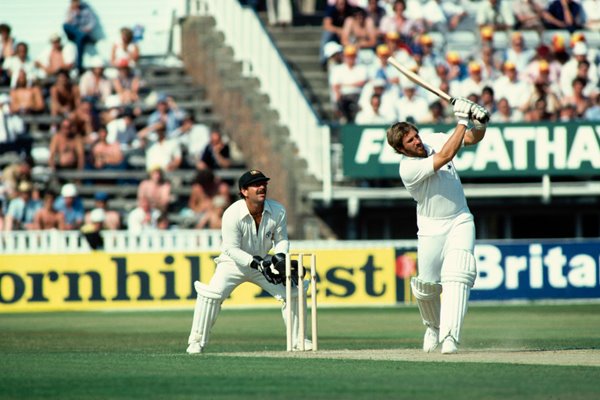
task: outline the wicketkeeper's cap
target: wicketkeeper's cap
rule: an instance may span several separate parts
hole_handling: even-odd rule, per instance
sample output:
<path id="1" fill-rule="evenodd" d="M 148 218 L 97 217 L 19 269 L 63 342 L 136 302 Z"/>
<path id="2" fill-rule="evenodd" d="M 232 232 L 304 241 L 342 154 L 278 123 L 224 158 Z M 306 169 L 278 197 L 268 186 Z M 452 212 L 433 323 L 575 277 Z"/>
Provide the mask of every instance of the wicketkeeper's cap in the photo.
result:
<path id="1" fill-rule="evenodd" d="M 246 172 L 240 177 L 239 182 L 239 189 L 245 188 L 252 184 L 260 182 L 265 182 L 271 179 L 264 175 L 260 170 L 253 169 Z"/>

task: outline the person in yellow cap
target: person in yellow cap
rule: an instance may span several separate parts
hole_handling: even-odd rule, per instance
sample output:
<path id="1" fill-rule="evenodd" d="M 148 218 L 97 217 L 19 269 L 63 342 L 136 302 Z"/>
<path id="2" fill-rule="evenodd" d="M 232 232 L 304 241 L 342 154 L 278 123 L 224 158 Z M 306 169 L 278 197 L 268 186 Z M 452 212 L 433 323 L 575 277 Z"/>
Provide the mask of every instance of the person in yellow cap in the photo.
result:
<path id="1" fill-rule="evenodd" d="M 483 79 L 482 74 L 482 68 L 481 64 L 477 61 L 471 61 L 468 65 L 468 77 L 461 81 L 458 87 L 458 91 L 454 90 L 452 91 L 453 95 L 458 95 L 463 97 L 467 97 L 472 94 L 477 94 L 475 95 L 481 96 L 483 88 L 486 86 L 491 85 L 491 83 Z"/>
<path id="2" fill-rule="evenodd" d="M 352 123 L 358 111 L 358 103 L 362 88 L 366 83 L 368 79 L 368 72 L 366 66 L 357 63 L 358 50 L 355 46 L 349 45 L 344 47 L 344 63 L 335 68 L 332 72 L 331 79 L 332 88 L 335 102 L 336 112 L 341 121 L 345 123 Z"/>
<path id="3" fill-rule="evenodd" d="M 511 108 L 516 109 L 522 106 L 523 103 L 527 98 L 529 94 L 529 87 L 526 82 L 520 79 L 518 75 L 518 71 L 516 65 L 510 61 L 506 61 L 503 66 L 504 75 L 496 80 L 493 87 L 495 93 L 495 97 L 499 99 L 503 98 L 507 99 Z"/>
<path id="4" fill-rule="evenodd" d="M 518 31 L 511 34 L 511 43 L 510 47 L 506 50 L 505 57 L 505 61 L 509 61 L 514 63 L 519 73 L 524 74 L 526 70 L 528 65 L 535 55 L 535 50 L 526 48 L 524 39 L 522 34 Z"/>

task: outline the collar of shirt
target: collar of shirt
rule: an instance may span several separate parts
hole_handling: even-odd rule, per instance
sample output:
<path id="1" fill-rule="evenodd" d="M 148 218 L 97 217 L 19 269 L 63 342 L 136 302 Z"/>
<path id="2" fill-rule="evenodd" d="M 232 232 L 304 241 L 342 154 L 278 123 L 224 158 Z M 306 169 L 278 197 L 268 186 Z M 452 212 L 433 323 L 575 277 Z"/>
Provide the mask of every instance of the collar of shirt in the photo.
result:
<path id="1" fill-rule="evenodd" d="M 244 200 L 244 207 L 240 207 L 240 220 L 245 218 L 248 217 L 252 218 L 252 216 L 247 206 L 247 204 Z M 264 212 L 268 213 L 271 215 L 273 214 L 271 206 L 269 202 L 265 198 L 263 214 Z"/>

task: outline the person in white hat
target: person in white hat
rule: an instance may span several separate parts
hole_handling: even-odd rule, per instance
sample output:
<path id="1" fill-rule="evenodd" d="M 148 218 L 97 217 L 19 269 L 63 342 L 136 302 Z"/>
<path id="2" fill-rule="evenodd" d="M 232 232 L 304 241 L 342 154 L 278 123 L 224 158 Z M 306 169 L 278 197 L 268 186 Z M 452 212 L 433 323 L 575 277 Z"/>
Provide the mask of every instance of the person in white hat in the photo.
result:
<path id="1" fill-rule="evenodd" d="M 589 49 L 586 43 L 581 40 L 573 45 L 571 52 L 571 57 L 561 68 L 559 83 L 560 90 L 563 97 L 571 96 L 573 93 L 573 81 L 578 75 L 578 71 L 581 62 L 587 62 L 589 65 L 587 72 L 588 87 L 598 87 L 599 78 L 598 73 L 598 67 L 594 62 L 590 62 L 588 55 L 589 53 Z"/>
<path id="2" fill-rule="evenodd" d="M 76 50 L 73 44 L 69 43 L 63 43 L 61 35 L 58 33 L 53 33 L 49 39 L 49 44 L 40 54 L 37 58 L 34 64 L 38 70 L 38 77 L 43 78 L 55 75 L 61 69 L 69 71 L 75 66 Z"/>
<path id="3" fill-rule="evenodd" d="M 82 200 L 78 195 L 77 187 L 72 183 L 67 183 L 62 186 L 60 194 L 62 194 L 55 200 L 55 208 L 64 214 L 65 218 L 65 230 L 77 230 L 82 226 L 84 219 L 84 209 Z"/>
<path id="4" fill-rule="evenodd" d="M 18 197 L 17 197 L 10 201 L 6 215 L 5 228 L 6 231 L 33 229 L 33 224 L 35 213 L 40 209 L 42 205 L 40 201 L 32 199 L 33 184 L 27 181 L 23 181 L 19 183 L 17 190 L 18 190 Z"/>

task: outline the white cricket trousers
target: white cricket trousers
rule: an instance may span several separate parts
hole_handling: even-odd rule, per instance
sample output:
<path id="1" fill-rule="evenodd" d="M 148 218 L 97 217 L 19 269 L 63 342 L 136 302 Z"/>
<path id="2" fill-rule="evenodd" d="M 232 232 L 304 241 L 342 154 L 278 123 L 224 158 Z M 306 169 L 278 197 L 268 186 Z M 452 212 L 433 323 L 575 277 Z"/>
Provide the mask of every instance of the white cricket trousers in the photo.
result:
<path id="1" fill-rule="evenodd" d="M 419 229 L 418 240 L 418 278 L 427 282 L 440 282 L 442 265 L 446 254 L 451 250 L 464 250 L 473 254 L 475 241 L 475 227 L 472 214 L 468 213 L 462 213 L 452 219 L 427 220 L 427 227 L 426 232 L 422 233 L 422 228 Z"/>

